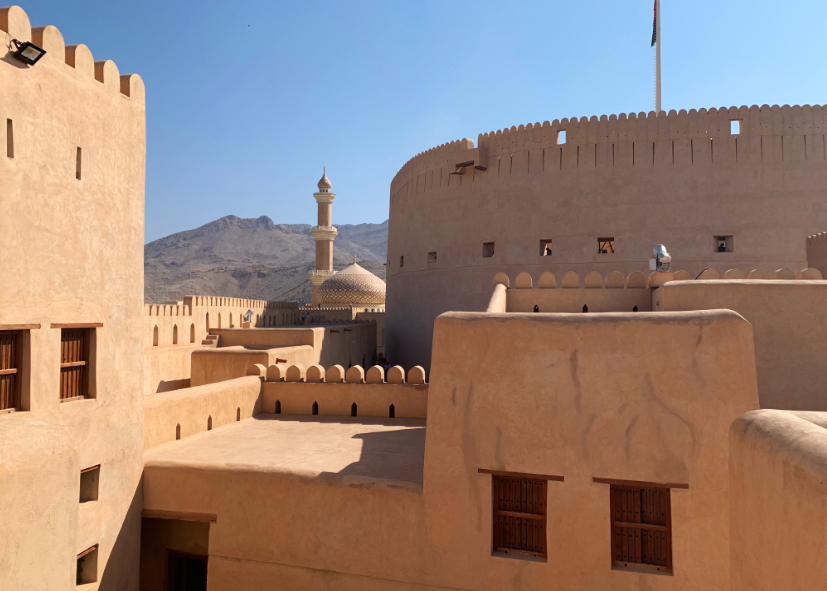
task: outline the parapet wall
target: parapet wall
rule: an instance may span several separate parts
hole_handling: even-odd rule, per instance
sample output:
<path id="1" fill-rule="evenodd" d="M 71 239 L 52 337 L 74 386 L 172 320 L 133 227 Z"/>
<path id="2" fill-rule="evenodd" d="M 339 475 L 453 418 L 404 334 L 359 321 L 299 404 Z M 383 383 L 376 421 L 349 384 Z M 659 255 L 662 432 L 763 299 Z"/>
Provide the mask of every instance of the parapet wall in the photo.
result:
<path id="1" fill-rule="evenodd" d="M 513 160 L 503 163 L 499 157 L 525 151 L 526 156 L 516 162 L 528 172 L 533 168 L 537 171 L 556 167 L 562 170 L 593 169 L 601 163 L 605 166 L 636 166 L 680 163 L 708 165 L 714 162 L 741 162 L 825 159 L 824 135 L 827 130 L 827 120 L 822 106 L 754 105 L 737 107 L 625 114 L 584 117 L 532 123 L 479 134 L 476 149 L 472 140 L 464 139 L 446 143 L 416 155 L 401 168 L 391 183 L 391 195 L 395 194 L 414 179 L 419 179 L 412 189 L 421 192 L 433 187 L 435 175 L 438 186 L 448 182 L 446 175 L 454 171 L 457 164 L 476 160 L 480 151 L 484 152 L 488 169 L 503 172 L 501 166 L 506 163 L 510 174 L 515 164 Z M 731 123 L 734 119 L 740 122 L 740 133 L 736 136 L 731 133 Z M 558 144 L 559 131 L 566 131 L 565 144 Z M 451 169 L 436 175 L 428 173 L 446 168 Z M 418 178 L 427 174 L 429 178 Z"/>

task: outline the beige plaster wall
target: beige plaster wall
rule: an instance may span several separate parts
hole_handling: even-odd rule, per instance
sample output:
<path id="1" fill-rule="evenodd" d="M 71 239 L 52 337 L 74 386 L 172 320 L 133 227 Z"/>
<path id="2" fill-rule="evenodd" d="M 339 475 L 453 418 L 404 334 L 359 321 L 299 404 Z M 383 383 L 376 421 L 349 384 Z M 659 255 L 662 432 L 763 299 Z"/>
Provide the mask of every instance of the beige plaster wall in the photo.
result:
<path id="1" fill-rule="evenodd" d="M 146 507 L 153 510 L 190 511 L 217 515 L 210 533 L 210 589 L 395 588 L 498 589 L 730 589 L 728 436 L 733 419 L 758 406 L 751 326 L 730 310 L 686 313 L 594 314 L 446 314 L 436 321 L 435 356 L 429 393 L 423 486 L 350 477 L 347 471 L 314 473 L 320 458 L 308 455 L 305 470 L 281 470 L 277 448 L 261 467 L 252 456 L 248 465 L 205 466 L 163 459 L 159 447 L 148 460 L 145 472 Z M 674 577 L 611 569 L 609 522 L 609 486 L 592 482 L 593 477 L 688 484 L 689 489 L 672 491 Z M 479 468 L 564 476 L 565 481 L 548 483 L 548 560 L 544 562 L 491 556 L 491 480 Z M 265 384 L 263 389 L 304 388 L 314 384 Z M 290 452 L 292 458 L 310 445 L 303 440 Z M 362 444 L 380 445 L 392 432 Z M 322 437 L 323 424 L 313 428 Z"/>
<path id="2" fill-rule="evenodd" d="M 809 590 L 824 589 L 827 578 L 827 564 L 823 558 L 827 553 L 827 470 L 827 413 L 792 413 L 774 410 L 762 410 L 745 414 L 733 423 L 730 436 L 731 524 L 732 591 L 767 591 L 781 589 Z"/>
<path id="3" fill-rule="evenodd" d="M 395 418 L 426 418 L 428 385 L 400 384 L 317 383 L 275 382 L 264 382 L 262 388 L 264 400 L 263 411 L 267 413 L 275 413 L 276 401 L 280 402 L 281 414 L 290 415 L 311 415 L 313 403 L 318 403 L 318 415 L 351 416 L 351 406 L 354 402 L 357 406 L 357 416 L 374 417 L 388 417 L 390 404 L 394 404 Z"/>
<path id="4" fill-rule="evenodd" d="M 318 355 L 310 345 L 297 346 L 274 347 L 261 350 L 254 350 L 239 346 L 226 347 L 217 349 L 205 349 L 197 350 L 192 353 L 192 371 L 190 383 L 193 387 L 220 382 L 246 376 L 248 368 L 252 365 L 259 364 L 268 367 L 280 361 L 289 364 L 298 364 L 306 366 L 313 364 Z"/>
<path id="5" fill-rule="evenodd" d="M 703 268 L 748 270 L 756 267 L 801 269 L 807 266 L 806 237 L 827 228 L 827 163 L 824 151 L 827 124 L 822 106 L 764 106 L 594 117 L 529 124 L 479 136 L 477 142 L 466 139 L 436 147 L 412 158 L 397 174 L 390 186 L 387 286 L 387 355 L 400 365 L 429 367 L 434 318 L 446 310 L 484 310 L 490 294 L 489 285 L 496 272 L 540 274 L 549 270 L 560 278 L 565 271 L 647 272 L 652 246 L 665 243 L 678 268 L 686 269 L 694 278 Z M 715 235 L 733 235 L 735 252 L 714 252 Z M 614 237 L 615 254 L 598 254 L 597 237 Z M 541 258 L 539 244 L 542 239 L 553 239 L 552 256 Z M 483 258 L 482 243 L 495 241 L 495 256 Z M 456 164 L 471 161 L 488 169 L 466 167 L 456 176 Z M 732 136 L 729 123 L 741 119 L 741 135 Z M 557 131 L 566 130 L 566 144 L 557 144 Z M 438 252 L 438 263 L 427 263 L 427 252 Z"/>
<path id="6" fill-rule="evenodd" d="M 33 28 L 20 8 L 0 9 L 0 30 L 21 41 L 33 40 L 49 52 L 32 68 L 13 59 L 4 44 L 0 56 L 0 145 L 6 146 L 6 118 L 14 121 L 14 157 L 0 156 L 3 214 L 0 218 L 0 250 L 3 254 L 3 279 L 0 283 L 0 326 L 28 324 L 26 386 L 25 412 L 0 416 L 0 433 L 12 429 L 19 434 L 15 447 L 44 451 L 37 462 L 16 466 L 5 445 L 1 455 L 3 497 L 15 496 L 21 505 L 7 505 L 0 537 L 29 529 L 43 544 L 22 546 L 0 576 L 0 588 L 27 589 L 9 582 L 29 580 L 28 588 L 75 589 L 75 555 L 97 543 L 99 589 L 137 590 L 141 493 L 142 407 L 144 186 L 145 166 L 145 114 L 143 81 L 136 75 L 121 75 L 111 60 L 95 61 L 86 45 L 66 46 L 56 27 Z M 63 403 L 59 400 L 60 329 L 51 324 L 96 323 L 94 355 L 94 398 Z M 99 500 L 78 507 L 79 470 L 101 464 Z M 65 454 L 48 455 L 41 440 L 40 423 L 48 423 L 53 432 L 64 431 Z M 76 178 L 76 148 L 82 148 L 81 179 Z M 3 539 L 0 546 L 6 549 L 16 546 Z M 62 570 L 62 579 L 52 568 Z"/>
<path id="7" fill-rule="evenodd" d="M 261 386 L 261 379 L 257 377 L 243 377 L 235 379 L 166 393 L 153 394 L 144 398 L 144 450 L 176 439 L 176 427 L 180 425 L 180 439 L 208 430 L 208 422 L 211 417 L 213 429 L 259 413 L 262 409 Z"/>
<path id="8" fill-rule="evenodd" d="M 204 348 L 201 344 L 170 347 L 162 347 L 152 348 L 144 351 L 144 369 L 143 392 L 145 396 L 159 392 L 164 392 L 189 387 L 191 374 L 191 357 L 193 352 Z"/>
<path id="9" fill-rule="evenodd" d="M 824 344 L 827 340 L 827 326 L 823 321 L 822 311 L 827 307 L 827 281 L 744 280 L 680 281 L 668 283 L 653 293 L 655 309 L 667 311 L 696 310 L 724 308 L 736 311 L 753 325 L 758 385 L 761 407 L 793 410 L 827 410 L 827 358 L 824 354 Z"/>

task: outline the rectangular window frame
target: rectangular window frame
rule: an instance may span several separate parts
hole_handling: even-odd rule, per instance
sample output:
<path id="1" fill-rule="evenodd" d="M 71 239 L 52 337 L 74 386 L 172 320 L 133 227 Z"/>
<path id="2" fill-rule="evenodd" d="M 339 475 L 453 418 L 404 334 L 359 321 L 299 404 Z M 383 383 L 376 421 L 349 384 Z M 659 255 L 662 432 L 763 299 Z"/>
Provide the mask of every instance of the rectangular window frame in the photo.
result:
<path id="1" fill-rule="evenodd" d="M 615 254 L 615 237 L 598 237 L 598 254 Z"/>
<path id="2" fill-rule="evenodd" d="M 666 575 L 674 575 L 671 508 L 671 489 L 689 489 L 689 484 L 644 482 L 599 478 L 592 478 L 594 483 L 610 485 L 610 503 L 609 510 L 611 541 L 611 559 L 612 569 Z M 640 561 L 628 560 L 628 552 L 625 561 L 622 548 L 624 530 L 630 530 L 660 532 L 665 533 L 665 549 L 662 549 L 660 564 L 642 562 L 642 539 Z M 623 502 L 618 493 L 633 490 L 657 492 L 665 501 L 665 515 L 660 519 L 661 523 L 651 523 L 656 520 L 651 516 L 644 522 L 642 515 L 632 516 L 632 520 L 623 519 L 622 507 L 616 505 Z M 642 511 L 638 502 L 638 511 Z"/>
<path id="3" fill-rule="evenodd" d="M 729 253 L 734 252 L 734 235 L 715 235 L 713 242 L 713 252 L 718 253 Z M 722 241 L 725 247 L 724 251 L 719 250 L 719 245 Z"/>
<path id="4" fill-rule="evenodd" d="M 482 257 L 485 258 L 493 258 L 495 254 L 496 248 L 496 241 L 491 241 L 489 242 L 484 242 L 482 246 L 483 250 Z"/>
<path id="5" fill-rule="evenodd" d="M 429 264 L 433 264 L 437 263 L 437 252 L 433 251 L 428 253 L 427 257 L 427 261 Z"/>
<path id="6" fill-rule="evenodd" d="M 541 239 L 539 242 L 539 256 L 544 257 L 548 257 L 552 256 L 553 252 L 553 239 Z M 548 250 L 548 252 L 545 251 Z"/>
<path id="7" fill-rule="evenodd" d="M 24 359 L 23 350 L 23 330 L 0 330 L 0 413 L 4 414 L 16 412 L 21 409 Z"/>
<path id="8" fill-rule="evenodd" d="M 60 375 L 59 398 L 61 403 L 79 400 L 96 398 L 95 389 L 96 328 L 101 327 L 100 322 L 91 324 L 52 324 L 51 328 L 60 328 Z M 78 344 L 71 340 L 71 336 L 79 333 L 84 337 Z"/>

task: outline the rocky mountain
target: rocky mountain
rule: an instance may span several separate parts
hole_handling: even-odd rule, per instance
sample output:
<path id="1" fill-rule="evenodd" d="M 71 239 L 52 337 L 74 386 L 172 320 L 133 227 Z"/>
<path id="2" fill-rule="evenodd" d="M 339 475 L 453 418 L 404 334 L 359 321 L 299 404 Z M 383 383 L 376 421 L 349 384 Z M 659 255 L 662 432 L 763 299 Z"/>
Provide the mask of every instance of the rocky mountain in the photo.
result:
<path id="1" fill-rule="evenodd" d="M 295 301 L 309 303 L 312 286 L 307 279 L 307 272 L 315 267 L 315 242 L 310 234 L 310 224 L 276 224 L 267 216 L 251 219 L 242 219 L 232 215 L 224 217 L 198 228 L 173 234 L 145 245 L 145 301 L 149 304 L 177 300 L 189 294 Z M 359 264 L 385 280 L 388 221 L 380 224 L 338 225 L 339 234 L 334 243 L 334 269 L 340 270 L 352 263 L 354 254 Z"/>

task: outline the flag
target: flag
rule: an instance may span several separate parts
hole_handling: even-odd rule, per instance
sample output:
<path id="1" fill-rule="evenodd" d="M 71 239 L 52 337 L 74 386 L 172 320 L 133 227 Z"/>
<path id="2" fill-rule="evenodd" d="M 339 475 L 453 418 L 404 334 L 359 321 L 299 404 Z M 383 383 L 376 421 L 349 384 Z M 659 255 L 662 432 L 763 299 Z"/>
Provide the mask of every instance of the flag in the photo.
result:
<path id="1" fill-rule="evenodd" d="M 650 47 L 655 45 L 657 41 L 657 22 L 658 18 L 657 9 L 657 0 L 655 0 L 654 9 L 653 30 L 652 34 L 652 38 Z"/>

